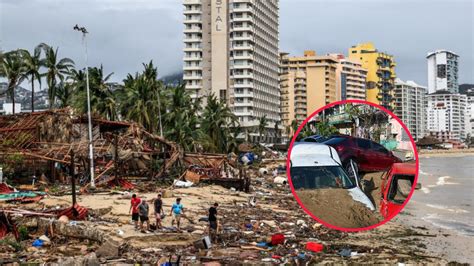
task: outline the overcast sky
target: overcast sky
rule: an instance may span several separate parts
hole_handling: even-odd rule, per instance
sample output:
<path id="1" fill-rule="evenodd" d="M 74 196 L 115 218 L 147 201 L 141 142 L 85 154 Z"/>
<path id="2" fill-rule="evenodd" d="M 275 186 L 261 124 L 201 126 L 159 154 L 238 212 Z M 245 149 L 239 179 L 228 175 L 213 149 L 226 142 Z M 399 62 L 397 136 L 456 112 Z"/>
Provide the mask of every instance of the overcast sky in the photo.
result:
<path id="1" fill-rule="evenodd" d="M 460 83 L 474 83 L 474 38 L 473 19 L 474 9 L 473 0 L 418 0 L 414 1 L 404 0 L 280 0 L 280 49 L 297 55 L 308 49 L 316 50 L 317 54 L 336 53 L 346 53 L 350 46 L 360 42 L 372 41 L 378 49 L 394 55 L 397 63 L 396 75 L 404 80 L 413 80 L 426 86 L 426 53 L 438 49 L 449 49 L 460 55 Z M 0 48 L 4 51 L 19 48 L 31 49 L 41 41 L 59 48 L 60 57 L 71 57 L 79 67 L 85 66 L 80 34 L 71 29 L 76 23 L 88 28 L 89 60 L 91 66 L 103 64 L 106 72 L 114 72 L 113 81 L 121 81 L 127 74 L 141 70 L 143 62 L 153 60 L 158 67 L 161 76 L 180 71 L 182 66 L 183 30 L 182 0 L 0 0 Z"/>

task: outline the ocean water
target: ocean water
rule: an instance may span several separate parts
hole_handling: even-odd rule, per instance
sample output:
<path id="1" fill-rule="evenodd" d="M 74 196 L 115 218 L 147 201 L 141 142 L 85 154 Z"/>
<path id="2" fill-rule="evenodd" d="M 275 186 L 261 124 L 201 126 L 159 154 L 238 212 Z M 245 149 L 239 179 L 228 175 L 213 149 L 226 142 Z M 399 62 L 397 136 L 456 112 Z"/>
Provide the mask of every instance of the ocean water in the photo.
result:
<path id="1" fill-rule="evenodd" d="M 429 157 L 420 159 L 420 170 L 418 182 L 422 184 L 422 189 L 415 191 L 411 200 L 406 207 L 407 211 L 412 214 L 418 219 L 422 219 L 437 227 L 452 230 L 464 235 L 474 236 L 474 155 L 463 155 L 458 157 Z"/>

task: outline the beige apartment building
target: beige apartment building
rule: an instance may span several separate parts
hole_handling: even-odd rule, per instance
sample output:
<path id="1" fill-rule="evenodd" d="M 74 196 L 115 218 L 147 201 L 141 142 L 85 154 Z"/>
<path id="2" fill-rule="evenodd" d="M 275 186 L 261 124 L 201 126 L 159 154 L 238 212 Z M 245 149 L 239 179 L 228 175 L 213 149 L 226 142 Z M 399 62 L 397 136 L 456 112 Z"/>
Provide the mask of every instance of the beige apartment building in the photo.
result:
<path id="1" fill-rule="evenodd" d="M 258 134 L 255 129 L 258 128 L 259 118 L 266 116 L 270 123 L 268 124 L 269 140 L 277 136 L 272 130 L 280 119 L 279 60 L 279 0 L 184 0 L 184 36 L 184 81 L 193 98 L 214 94 L 224 100 L 238 118 L 242 127 L 246 129 L 249 138 L 254 139 Z"/>
<path id="2" fill-rule="evenodd" d="M 328 104 L 341 99 L 341 88 L 340 79 L 341 75 L 345 75 L 344 89 L 346 98 L 365 99 L 365 77 L 366 73 L 359 63 L 345 59 L 339 58 L 333 55 L 316 55 L 315 51 L 309 50 L 304 52 L 304 56 L 296 57 L 292 57 L 285 53 L 280 53 L 280 58 L 281 68 L 280 72 L 281 92 L 281 111 L 282 125 L 286 128 L 291 127 L 292 121 L 295 120 L 299 123 L 303 121 L 316 110 Z"/>
<path id="3" fill-rule="evenodd" d="M 304 56 L 300 57 L 292 57 L 285 53 L 281 53 L 281 69 L 280 73 L 282 102 L 282 124 L 286 126 L 291 124 L 294 116 L 299 123 L 301 122 L 313 112 L 327 104 L 337 100 L 336 72 L 338 60 L 331 56 L 319 56 L 313 51 L 305 51 Z"/>
<path id="4" fill-rule="evenodd" d="M 363 68 L 361 62 L 357 60 L 348 58 L 341 54 L 330 54 L 338 59 L 337 76 L 337 90 L 338 100 L 356 99 L 357 100 L 366 100 L 366 85 L 367 69 Z"/>

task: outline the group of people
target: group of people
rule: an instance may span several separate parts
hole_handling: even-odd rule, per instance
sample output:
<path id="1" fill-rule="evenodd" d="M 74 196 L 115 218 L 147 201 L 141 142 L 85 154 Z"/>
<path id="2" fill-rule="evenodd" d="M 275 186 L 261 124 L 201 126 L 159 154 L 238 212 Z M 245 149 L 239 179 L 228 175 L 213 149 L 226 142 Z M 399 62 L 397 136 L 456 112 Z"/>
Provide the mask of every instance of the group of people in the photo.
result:
<path id="1" fill-rule="evenodd" d="M 129 212 L 132 216 L 132 220 L 134 223 L 136 230 L 140 230 L 143 232 L 150 231 L 149 210 L 149 206 L 146 200 L 138 198 L 136 194 L 133 194 L 131 200 Z M 165 215 L 163 208 L 163 204 L 161 192 L 153 201 L 154 213 L 156 221 L 156 229 L 162 229 L 162 219 L 164 219 Z M 172 217 L 172 226 L 176 222 L 178 231 L 180 231 L 180 220 L 182 215 L 184 215 L 184 208 L 181 202 L 181 198 L 177 198 L 175 203 L 172 206 L 170 214 Z"/>
<path id="2" fill-rule="evenodd" d="M 146 231 L 150 231 L 149 210 L 149 206 L 146 200 L 138 198 L 136 194 L 133 194 L 131 200 L 129 212 L 132 216 L 132 220 L 134 223 L 135 229 L 145 233 Z M 181 231 L 181 217 L 184 216 L 184 208 L 181 198 L 177 198 L 175 202 L 171 205 L 170 213 L 172 220 L 171 224 L 173 227 L 176 222 L 176 227 L 178 231 Z M 218 203 L 214 203 L 208 210 L 209 233 L 212 239 L 216 239 L 218 228 L 218 224 L 217 213 Z M 154 213 L 156 221 L 156 229 L 163 229 L 162 220 L 166 217 L 163 209 L 163 202 L 161 192 L 153 201 Z"/>

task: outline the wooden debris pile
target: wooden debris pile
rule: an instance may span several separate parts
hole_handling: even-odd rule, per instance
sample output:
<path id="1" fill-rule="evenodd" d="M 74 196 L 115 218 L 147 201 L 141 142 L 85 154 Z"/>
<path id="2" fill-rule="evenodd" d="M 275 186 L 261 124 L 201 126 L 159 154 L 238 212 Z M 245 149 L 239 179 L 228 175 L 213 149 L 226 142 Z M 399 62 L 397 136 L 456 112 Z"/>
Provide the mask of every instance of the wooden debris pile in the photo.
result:
<path id="1" fill-rule="evenodd" d="M 22 156 L 21 164 L 15 165 L 15 172 L 20 174 L 29 171 L 33 175 L 39 175 L 45 172 L 51 179 L 57 179 L 58 175 L 70 175 L 71 169 L 75 169 L 76 174 L 87 175 L 89 167 L 89 147 L 87 117 L 75 115 L 70 108 L 40 112 L 0 116 L 0 164 L 12 163 L 8 161 L 11 156 Z M 94 160 L 97 180 L 107 174 L 119 178 L 122 172 L 130 175 L 154 178 L 163 176 L 175 163 L 180 157 L 181 152 L 176 144 L 146 131 L 137 124 L 125 122 L 110 121 L 94 116 L 92 121 Z M 158 170 L 155 166 L 157 161 L 162 162 Z M 109 178 L 107 182 L 114 180 Z M 31 169 L 33 165 L 35 169 Z"/>

